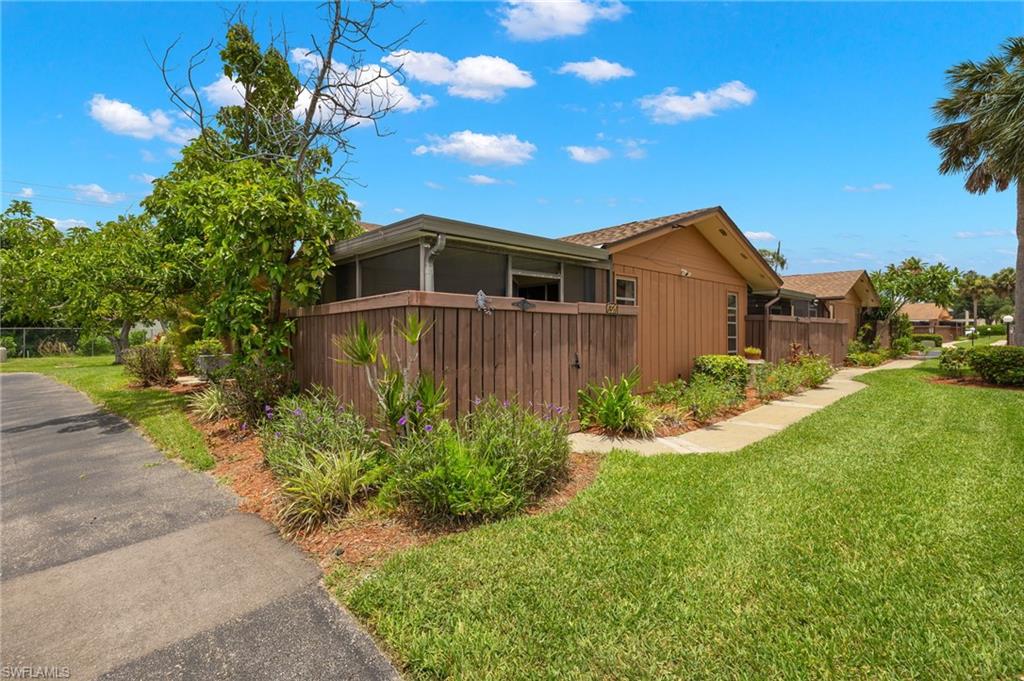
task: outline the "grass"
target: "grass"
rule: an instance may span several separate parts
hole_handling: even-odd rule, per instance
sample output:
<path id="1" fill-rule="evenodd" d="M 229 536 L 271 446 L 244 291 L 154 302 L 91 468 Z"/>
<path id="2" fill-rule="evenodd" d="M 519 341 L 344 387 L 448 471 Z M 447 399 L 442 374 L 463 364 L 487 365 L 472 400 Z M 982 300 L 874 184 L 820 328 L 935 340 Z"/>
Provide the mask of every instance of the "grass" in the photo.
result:
<path id="1" fill-rule="evenodd" d="M 641 457 L 620 451 L 609 455 L 596 482 L 559 513 L 538 517 L 521 517 L 471 530 L 396 556 L 365 578 L 338 572 L 329 582 L 343 601 L 373 629 L 413 678 L 758 678 L 1016 678 L 1024 669 L 1024 495 L 1024 393 L 928 383 L 935 370 L 933 361 L 924 368 L 875 372 L 863 378 L 871 387 L 809 417 L 776 436 L 731 455 Z"/>
<path id="2" fill-rule="evenodd" d="M 975 347 L 988 346 L 998 341 L 1007 339 L 1005 335 L 995 335 L 991 336 L 982 336 L 977 338 L 974 343 Z M 971 340 L 968 338 L 956 342 L 955 345 L 959 347 L 971 347 Z"/>
<path id="3" fill-rule="evenodd" d="M 139 426 L 149 439 L 168 456 L 181 459 L 194 470 L 205 470 L 212 468 L 215 462 L 200 433 L 192 427 L 185 415 L 185 397 L 158 388 L 138 389 L 129 388 L 129 379 L 121 366 L 113 365 L 113 356 L 76 357 L 20 358 L 12 359 L 0 365 L 0 371 L 6 373 L 23 371 L 36 372 L 50 376 L 86 394 L 93 401 Z"/>

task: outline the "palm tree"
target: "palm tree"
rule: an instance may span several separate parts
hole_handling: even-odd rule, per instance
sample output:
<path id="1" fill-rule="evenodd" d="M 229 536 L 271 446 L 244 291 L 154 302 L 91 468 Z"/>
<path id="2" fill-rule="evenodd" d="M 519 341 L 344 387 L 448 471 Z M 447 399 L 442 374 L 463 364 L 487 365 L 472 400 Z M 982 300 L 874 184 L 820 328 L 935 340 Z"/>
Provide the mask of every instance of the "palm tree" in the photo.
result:
<path id="1" fill-rule="evenodd" d="M 989 278 L 971 270 L 964 273 L 961 277 L 957 288 L 957 292 L 960 297 L 970 300 L 972 304 L 972 319 L 977 324 L 978 314 L 978 306 L 979 300 L 993 291 L 993 287 L 992 282 Z"/>
<path id="2" fill-rule="evenodd" d="M 993 292 L 1001 298 L 1006 298 L 1012 301 L 1015 299 L 1015 273 L 1013 268 L 1009 267 L 1000 270 L 991 276 Z"/>
<path id="3" fill-rule="evenodd" d="M 928 139 L 941 150 L 940 174 L 966 173 L 965 188 L 972 193 L 982 194 L 991 190 L 1004 191 L 1012 184 L 1016 184 L 1016 232 L 1018 240 L 1015 283 L 1017 291 L 1024 290 L 1024 104 L 1024 35 L 1008 39 L 1002 46 L 1000 53 L 981 62 L 965 61 L 947 70 L 947 82 L 950 92 L 949 96 L 938 100 L 933 108 L 941 125 L 930 132 Z M 1024 296 L 1016 296 L 1013 315 L 1017 321 L 1011 341 L 1013 345 L 1024 345 Z"/>
<path id="4" fill-rule="evenodd" d="M 762 248 L 758 250 L 762 256 L 777 273 L 782 272 L 788 265 L 788 261 L 781 251 L 781 242 L 779 242 L 777 248 L 774 250 Z"/>

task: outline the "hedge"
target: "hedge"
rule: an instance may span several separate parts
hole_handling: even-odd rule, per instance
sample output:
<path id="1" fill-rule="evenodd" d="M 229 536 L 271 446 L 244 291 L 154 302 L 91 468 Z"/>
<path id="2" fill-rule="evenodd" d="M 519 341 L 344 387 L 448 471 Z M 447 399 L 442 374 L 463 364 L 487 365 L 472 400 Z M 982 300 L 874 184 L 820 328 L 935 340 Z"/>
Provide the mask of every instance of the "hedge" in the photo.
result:
<path id="1" fill-rule="evenodd" d="M 747 386 L 749 375 L 748 364 L 744 358 L 736 355 L 702 355 L 694 359 L 694 374 L 707 375 L 717 382 L 731 384 L 742 390 Z"/>
<path id="2" fill-rule="evenodd" d="M 986 346 L 972 349 L 969 356 L 969 361 L 972 368 L 987 382 L 999 385 L 1024 386 L 1024 347 L 1018 346 Z"/>
<path id="3" fill-rule="evenodd" d="M 943 338 L 940 334 L 933 334 L 926 333 L 922 334 L 912 334 L 912 342 L 917 343 L 928 341 L 933 342 L 935 347 L 942 347 L 943 343 L 945 342 Z"/>
<path id="4" fill-rule="evenodd" d="M 1006 336 L 1006 326 L 1003 324 L 994 324 L 992 325 L 980 325 L 976 326 L 978 336 Z"/>

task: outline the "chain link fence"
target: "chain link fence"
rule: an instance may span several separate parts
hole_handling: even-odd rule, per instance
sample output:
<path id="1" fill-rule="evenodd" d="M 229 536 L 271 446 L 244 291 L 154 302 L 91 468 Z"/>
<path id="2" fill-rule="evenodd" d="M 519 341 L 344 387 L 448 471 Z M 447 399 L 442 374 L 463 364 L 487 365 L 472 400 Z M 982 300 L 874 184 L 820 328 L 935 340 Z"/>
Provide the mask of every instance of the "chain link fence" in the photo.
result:
<path id="1" fill-rule="evenodd" d="M 69 355 L 90 356 L 113 354 L 113 347 L 109 339 L 91 334 L 83 334 L 79 328 L 69 327 L 2 327 L 0 331 L 0 344 L 7 348 L 8 357 L 32 357 Z"/>

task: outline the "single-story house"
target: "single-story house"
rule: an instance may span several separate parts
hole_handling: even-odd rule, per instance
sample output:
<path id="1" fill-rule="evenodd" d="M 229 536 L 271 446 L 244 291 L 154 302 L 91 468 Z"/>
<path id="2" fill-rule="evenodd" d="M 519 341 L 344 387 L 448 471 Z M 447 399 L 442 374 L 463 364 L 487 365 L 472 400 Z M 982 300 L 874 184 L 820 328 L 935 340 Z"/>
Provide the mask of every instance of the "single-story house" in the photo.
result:
<path id="1" fill-rule="evenodd" d="M 794 342 L 839 361 L 844 357 L 848 324 L 827 318 L 841 301 L 817 300 L 814 293 L 789 289 L 723 209 L 717 206 L 577 233 L 558 240 L 421 214 L 332 245 L 333 266 L 324 283 L 320 304 L 293 312 L 299 320 L 293 346 L 300 382 L 329 384 L 342 393 L 360 392 L 365 378 L 332 362 L 331 339 L 347 332 L 362 318 L 382 331 L 409 311 L 428 317 L 435 332 L 419 356 L 420 369 L 444 378 L 453 395 L 454 413 L 462 413 L 474 398 L 492 394 L 575 407 L 575 391 L 589 382 L 640 368 L 641 389 L 690 375 L 694 358 L 706 354 L 739 354 L 750 343 L 777 349 L 780 358 Z M 752 296 L 787 294 L 790 305 L 817 305 L 821 319 L 808 320 L 779 315 L 780 323 L 753 317 L 755 329 L 748 328 Z"/>
<path id="2" fill-rule="evenodd" d="M 950 311 L 933 303 L 907 303 L 900 308 L 900 313 L 907 315 L 913 327 L 914 333 L 921 334 L 938 334 L 942 336 L 945 342 L 955 340 L 962 335 L 966 322 L 954 318 Z"/>
<path id="3" fill-rule="evenodd" d="M 788 275 L 783 276 L 783 285 L 778 291 L 760 292 L 752 298 L 751 314 L 763 314 L 765 306 L 770 303 L 770 310 L 773 315 L 786 315 L 798 317 L 829 318 L 845 322 L 848 339 L 854 339 L 865 320 L 864 314 L 868 309 L 877 308 L 880 304 L 879 297 L 866 270 L 856 270 Z"/>

